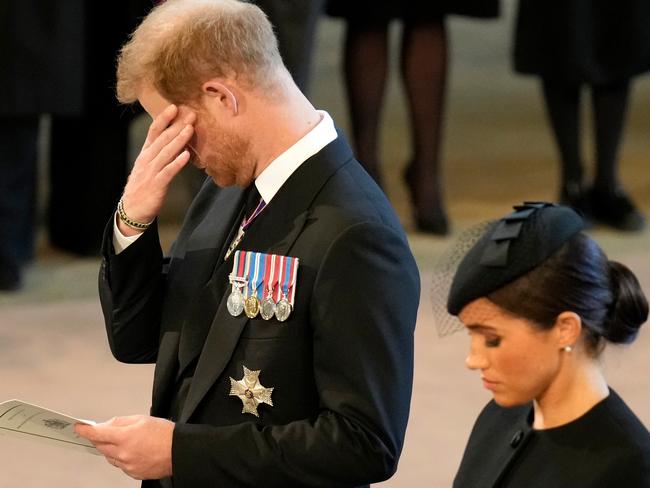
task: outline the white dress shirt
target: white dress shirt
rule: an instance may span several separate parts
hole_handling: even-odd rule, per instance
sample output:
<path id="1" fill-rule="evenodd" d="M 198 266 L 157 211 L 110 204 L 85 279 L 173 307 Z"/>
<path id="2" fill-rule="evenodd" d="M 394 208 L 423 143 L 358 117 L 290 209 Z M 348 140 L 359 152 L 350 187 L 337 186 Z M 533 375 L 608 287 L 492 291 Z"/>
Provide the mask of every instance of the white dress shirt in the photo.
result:
<path id="1" fill-rule="evenodd" d="M 327 112 L 319 110 L 321 120 L 314 128 L 271 162 L 255 180 L 255 185 L 262 198 L 268 205 L 290 176 L 308 159 L 338 137 L 332 118 Z M 119 230 L 117 223 L 118 216 L 116 211 L 114 219 L 113 243 L 116 255 L 120 253 L 139 238 L 143 233 L 132 236 L 124 236 Z"/>

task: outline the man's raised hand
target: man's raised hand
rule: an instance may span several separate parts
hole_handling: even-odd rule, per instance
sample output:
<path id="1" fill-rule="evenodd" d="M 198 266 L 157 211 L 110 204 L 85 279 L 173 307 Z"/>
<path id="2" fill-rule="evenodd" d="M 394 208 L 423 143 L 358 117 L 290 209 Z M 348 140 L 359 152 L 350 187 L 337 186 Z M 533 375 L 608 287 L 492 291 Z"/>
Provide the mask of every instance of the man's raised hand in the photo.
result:
<path id="1" fill-rule="evenodd" d="M 124 210 L 130 219 L 143 223 L 151 222 L 158 214 L 164 202 L 170 182 L 190 160 L 190 152 L 186 148 L 194 133 L 193 125 L 196 119 L 196 115 L 192 110 L 182 114 L 176 105 L 168 105 L 151 123 L 147 136 L 141 151 L 135 162 L 124 191 L 122 201 Z M 120 231 L 127 235 L 132 235 L 138 232 L 119 221 Z"/>

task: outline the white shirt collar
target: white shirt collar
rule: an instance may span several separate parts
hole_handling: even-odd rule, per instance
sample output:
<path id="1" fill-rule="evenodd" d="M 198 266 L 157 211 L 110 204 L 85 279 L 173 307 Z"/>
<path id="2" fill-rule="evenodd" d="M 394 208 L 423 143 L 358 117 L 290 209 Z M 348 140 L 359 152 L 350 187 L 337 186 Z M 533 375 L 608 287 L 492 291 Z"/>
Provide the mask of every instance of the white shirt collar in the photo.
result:
<path id="1" fill-rule="evenodd" d="M 314 128 L 271 162 L 255 180 L 256 187 L 264 201 L 268 204 L 291 175 L 308 159 L 338 137 L 332 118 L 326 111 L 317 110 L 322 119 Z"/>

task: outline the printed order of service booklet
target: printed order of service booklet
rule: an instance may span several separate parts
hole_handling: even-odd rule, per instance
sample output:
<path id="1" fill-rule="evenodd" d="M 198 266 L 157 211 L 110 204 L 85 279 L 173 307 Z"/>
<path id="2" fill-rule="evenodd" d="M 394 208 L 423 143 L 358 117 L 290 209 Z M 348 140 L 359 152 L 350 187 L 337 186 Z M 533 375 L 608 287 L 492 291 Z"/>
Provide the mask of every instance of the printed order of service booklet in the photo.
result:
<path id="1" fill-rule="evenodd" d="M 101 455 L 93 445 L 87 440 L 78 436 L 74 431 L 74 423 L 82 423 L 93 425 L 93 421 L 78 419 L 35 405 L 18 400 L 11 400 L 0 403 L 0 436 L 6 435 L 39 441 L 97 455 Z"/>

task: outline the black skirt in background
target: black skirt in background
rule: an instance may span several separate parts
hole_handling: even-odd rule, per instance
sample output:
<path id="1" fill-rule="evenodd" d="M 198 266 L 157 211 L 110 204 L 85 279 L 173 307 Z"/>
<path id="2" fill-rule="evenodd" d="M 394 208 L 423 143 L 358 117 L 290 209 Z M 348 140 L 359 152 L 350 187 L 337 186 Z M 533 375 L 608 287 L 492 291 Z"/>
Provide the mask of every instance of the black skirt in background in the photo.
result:
<path id="1" fill-rule="evenodd" d="M 421 20 L 425 21 L 439 18 L 447 14 L 452 14 L 488 18 L 499 16 L 499 0 L 376 0 L 328 0 L 326 11 L 330 16 L 359 20 L 390 20 L 394 19 Z"/>
<path id="2" fill-rule="evenodd" d="M 520 73 L 538 75 L 547 79 L 576 83 L 605 84 L 624 80 L 650 69 L 650 0 L 620 0 L 615 2 L 608 0 L 520 0 L 514 40 L 514 70 Z"/>

